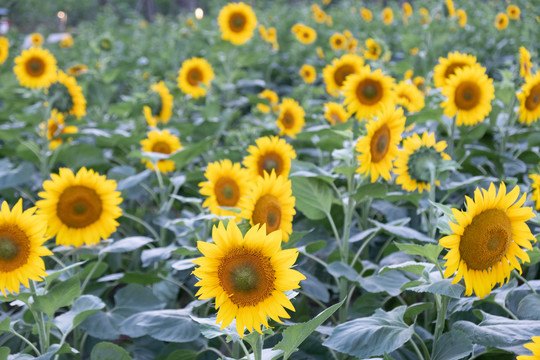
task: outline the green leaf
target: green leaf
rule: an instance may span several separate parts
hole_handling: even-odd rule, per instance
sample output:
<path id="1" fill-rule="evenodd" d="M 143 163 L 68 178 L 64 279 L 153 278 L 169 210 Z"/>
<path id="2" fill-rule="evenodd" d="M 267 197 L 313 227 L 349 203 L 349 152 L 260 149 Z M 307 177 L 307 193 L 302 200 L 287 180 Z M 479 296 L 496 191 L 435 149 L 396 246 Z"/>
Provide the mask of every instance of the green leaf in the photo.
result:
<path id="1" fill-rule="evenodd" d="M 0 359 L 7 359 L 9 354 L 10 354 L 10 348 L 6 347 L 0 347 Z"/>
<path id="2" fill-rule="evenodd" d="M 522 299 L 519 303 L 517 311 L 518 316 L 523 319 L 532 320 L 540 320 L 540 294 L 529 294 Z"/>
<path id="3" fill-rule="evenodd" d="M 471 354 L 473 350 L 473 345 L 469 337 L 464 332 L 453 330 L 444 334 L 438 339 L 431 360 L 459 360 Z"/>
<path id="4" fill-rule="evenodd" d="M 56 317 L 53 322 L 58 329 L 64 334 L 66 334 L 70 332 L 89 316 L 94 313 L 105 307 L 105 304 L 101 300 L 101 299 L 93 295 L 83 295 L 74 300 L 71 310 Z"/>
<path id="5" fill-rule="evenodd" d="M 376 293 L 385 292 L 393 296 L 398 296 L 402 292 L 401 287 L 410 280 L 403 274 L 399 272 L 393 271 L 391 272 L 387 272 L 383 274 L 378 274 L 365 277 L 361 277 L 357 278 L 357 282 L 359 283 L 361 287 L 367 291 L 372 293 Z"/>
<path id="6" fill-rule="evenodd" d="M 355 270 L 347 264 L 337 261 L 328 265 L 327 268 L 328 273 L 337 278 L 343 277 L 352 282 L 356 281 L 359 275 L 356 270 Z"/>
<path id="7" fill-rule="evenodd" d="M 166 359 L 167 360 L 196 360 L 198 356 L 199 353 L 195 351 L 191 350 L 176 350 L 171 353 Z"/>
<path id="8" fill-rule="evenodd" d="M 450 280 L 446 279 L 435 281 L 433 283 L 429 283 L 410 287 L 406 286 L 406 290 L 408 290 L 423 293 L 430 293 L 442 295 L 445 295 L 452 298 L 460 299 L 465 289 L 462 285 L 458 284 L 452 284 Z M 411 284 L 406 284 L 407 285 Z"/>
<path id="9" fill-rule="evenodd" d="M 2 166 L 0 170 L 0 190 L 20 185 L 29 181 L 32 177 L 35 172 L 35 168 L 31 163 L 27 162 L 22 162 L 17 168 L 11 169 L 7 169 L 3 166 L 8 166 L 9 163 L 1 162 Z"/>
<path id="10" fill-rule="evenodd" d="M 527 255 L 528 254 L 530 259 L 530 263 L 526 265 L 531 266 L 540 262 L 540 249 L 536 248 L 538 247 L 533 247 L 533 249 L 529 251 L 527 251 Z"/>
<path id="11" fill-rule="evenodd" d="M 212 339 L 221 336 L 226 336 L 230 338 L 234 342 L 240 341 L 240 337 L 238 334 L 234 325 L 234 319 L 232 324 L 227 327 L 220 329 L 220 325 L 216 324 L 216 317 L 208 318 L 199 318 L 191 315 L 191 319 L 199 324 L 199 328 L 203 336 L 208 339 Z"/>
<path id="12" fill-rule="evenodd" d="M 296 201 L 295 207 L 301 211 L 305 216 L 312 220 L 320 220 L 324 218 L 329 214 L 332 203 L 332 191 L 328 184 L 321 180 L 314 178 L 308 178 L 297 176 L 291 177 L 292 185 L 292 191 Z"/>
<path id="13" fill-rule="evenodd" d="M 47 283 L 49 285 L 63 273 L 67 271 L 75 268 L 80 266 L 85 263 L 87 262 L 85 261 L 82 261 L 78 262 L 62 268 L 61 269 L 48 272 L 48 276 L 45 279 Z"/>
<path id="14" fill-rule="evenodd" d="M 368 183 L 360 186 L 356 192 L 354 197 L 357 202 L 360 202 L 366 198 L 370 197 L 373 198 L 384 198 L 387 193 L 387 185 L 380 183 Z"/>
<path id="15" fill-rule="evenodd" d="M 35 301 L 32 306 L 37 310 L 46 313 L 51 318 L 53 318 L 53 314 L 62 307 L 71 305 L 72 301 L 80 295 L 80 283 L 79 276 L 76 275 L 62 282 L 59 283 L 47 291 L 44 295 L 35 297 Z"/>
<path id="16" fill-rule="evenodd" d="M 9 331 L 10 329 L 11 320 L 10 317 L 5 317 L 0 323 L 0 333 Z"/>
<path id="17" fill-rule="evenodd" d="M 100 255 L 106 253 L 119 253 L 130 252 L 144 246 L 149 243 L 155 241 L 149 237 L 139 236 L 128 237 L 120 240 L 115 241 L 111 244 L 100 250 Z"/>
<path id="18" fill-rule="evenodd" d="M 434 242 L 435 240 L 411 228 L 404 226 L 398 226 L 381 223 L 377 221 L 369 219 L 373 224 L 380 228 L 387 233 L 403 239 L 411 241 L 430 242 Z"/>
<path id="19" fill-rule="evenodd" d="M 283 350 L 283 360 L 288 359 L 290 355 L 294 353 L 299 345 L 334 313 L 337 309 L 343 305 L 345 299 L 340 302 L 330 307 L 319 314 L 313 319 L 307 322 L 293 325 L 286 328 L 283 332 L 283 338 L 272 350 Z"/>
<path id="20" fill-rule="evenodd" d="M 324 240 L 319 240 L 308 244 L 304 247 L 300 247 L 299 250 L 300 251 L 305 249 L 305 252 L 310 253 L 315 253 L 320 250 L 324 248 L 326 245 L 326 241 Z"/>
<path id="21" fill-rule="evenodd" d="M 117 191 L 123 191 L 131 188 L 137 185 L 144 180 L 149 177 L 152 172 L 149 168 L 139 173 L 128 177 L 119 181 L 118 180 Z"/>
<path id="22" fill-rule="evenodd" d="M 414 319 L 420 314 L 426 310 L 432 309 L 433 307 L 433 303 L 429 303 L 421 302 L 412 305 L 408 307 L 404 315 L 404 319 L 411 319 L 414 323 Z"/>
<path id="23" fill-rule="evenodd" d="M 395 270 L 399 270 L 411 272 L 418 275 L 423 276 L 426 270 L 428 274 L 433 268 L 435 266 L 431 263 L 420 263 L 412 261 L 402 263 L 393 265 L 384 266 L 379 272 L 379 274 L 383 274 L 389 271 Z"/>
<path id="24" fill-rule="evenodd" d="M 104 157 L 102 148 L 83 143 L 61 148 L 58 154 L 57 161 L 73 169 L 77 169 L 83 167 L 90 167 L 102 164 L 107 164 L 108 162 Z"/>
<path id="25" fill-rule="evenodd" d="M 126 350 L 114 344 L 107 342 L 101 342 L 94 346 L 90 355 L 90 360 L 131 360 L 131 358 Z"/>
<path id="26" fill-rule="evenodd" d="M 331 349 L 360 358 L 368 358 L 374 356 L 379 356 L 393 351 L 399 348 L 409 341 L 414 333 L 413 325 L 408 326 L 403 319 L 407 306 L 400 306 L 387 313 L 381 309 L 377 309 L 373 315 L 365 318 L 361 318 L 346 322 L 336 327 L 330 336 L 323 344 Z"/>
<path id="27" fill-rule="evenodd" d="M 214 140 L 214 139 L 210 137 L 201 141 L 197 143 L 186 146 L 181 149 L 176 153 L 174 155 L 170 156 L 169 160 L 175 161 L 176 168 L 177 170 L 181 169 L 206 150 Z"/>
<path id="28" fill-rule="evenodd" d="M 435 264 L 438 262 L 438 257 L 443 248 L 441 245 L 429 244 L 424 245 L 408 244 L 402 244 L 396 243 L 395 245 L 401 250 L 405 252 L 410 255 L 416 255 L 423 256 L 431 262 Z"/>

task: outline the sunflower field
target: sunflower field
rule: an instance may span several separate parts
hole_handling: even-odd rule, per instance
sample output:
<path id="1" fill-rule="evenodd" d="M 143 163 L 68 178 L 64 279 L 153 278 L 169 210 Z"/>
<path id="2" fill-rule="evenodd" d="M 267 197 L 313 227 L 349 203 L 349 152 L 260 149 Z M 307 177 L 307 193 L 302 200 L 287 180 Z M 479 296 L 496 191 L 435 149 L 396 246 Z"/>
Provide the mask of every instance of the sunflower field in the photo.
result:
<path id="1" fill-rule="evenodd" d="M 540 359 L 540 124 L 540 6 L 536 0 L 292 1 L 171 1 L 177 10 L 141 14 L 140 1 L 101 1 L 91 17 L 59 1 L 27 6 L 10 2 L 12 19 L 53 18 L 56 23 L 16 21 L 0 40 L 0 360 L 212 360 L 217 359 L 290 360 L 433 360 Z M 80 20 L 65 21 L 74 12 Z"/>

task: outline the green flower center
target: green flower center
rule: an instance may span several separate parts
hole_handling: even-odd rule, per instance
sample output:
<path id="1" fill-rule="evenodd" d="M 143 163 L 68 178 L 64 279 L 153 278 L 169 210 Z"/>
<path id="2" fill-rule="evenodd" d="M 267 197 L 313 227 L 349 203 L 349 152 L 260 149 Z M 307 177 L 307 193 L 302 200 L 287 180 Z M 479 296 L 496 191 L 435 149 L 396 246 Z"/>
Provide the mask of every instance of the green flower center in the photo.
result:
<path id="1" fill-rule="evenodd" d="M 254 265 L 248 262 L 248 263 L 239 264 L 235 268 L 231 269 L 230 276 L 233 288 L 237 291 L 242 292 L 249 292 L 257 289 L 257 285 L 259 282 L 259 276 L 257 270 Z"/>
<path id="2" fill-rule="evenodd" d="M 13 259 L 18 255 L 19 251 L 19 247 L 12 238 L 4 235 L 0 237 L 0 259 L 8 261 Z"/>

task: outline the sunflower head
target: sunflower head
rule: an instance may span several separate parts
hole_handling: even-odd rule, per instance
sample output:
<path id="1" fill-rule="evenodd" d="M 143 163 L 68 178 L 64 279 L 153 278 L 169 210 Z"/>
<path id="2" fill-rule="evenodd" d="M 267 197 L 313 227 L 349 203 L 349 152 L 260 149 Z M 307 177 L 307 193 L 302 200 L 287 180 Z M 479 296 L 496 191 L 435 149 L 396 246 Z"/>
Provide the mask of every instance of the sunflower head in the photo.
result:
<path id="1" fill-rule="evenodd" d="M 445 257 L 447 261 L 444 276 L 451 277 L 458 271 L 452 283 L 456 283 L 463 278 L 465 282 L 466 290 L 465 294 L 470 296 L 473 292 L 480 298 L 486 297 L 497 283 L 502 284 L 510 278 L 510 273 L 514 268 L 521 272 L 521 267 L 517 259 L 526 262 L 530 261 L 529 257 L 522 247 L 532 250 L 531 241 L 536 241 L 525 221 L 535 217 L 531 208 L 522 206 L 526 199 L 526 193 L 518 200 L 520 191 L 517 186 L 507 194 L 505 184 L 502 182 L 498 190 L 491 183 L 488 190 L 477 188 L 474 193 L 474 200 L 466 196 L 467 212 L 452 209 L 455 220 L 449 224 L 453 233 L 440 239 L 440 244 L 450 250 Z"/>
<path id="2" fill-rule="evenodd" d="M 395 100 L 395 95 L 393 91 L 394 83 L 394 78 L 385 75 L 380 69 L 372 72 L 369 66 L 365 66 L 356 74 L 349 76 L 344 84 L 344 89 L 345 99 L 344 103 L 347 107 L 350 113 L 355 113 L 358 119 L 369 119 L 384 108 L 393 104 Z"/>
<path id="3" fill-rule="evenodd" d="M 313 83 L 316 79 L 316 71 L 314 67 L 312 65 L 304 64 L 299 71 L 300 76 L 303 78 L 304 82 L 309 84 Z"/>
<path id="4" fill-rule="evenodd" d="M 413 10 L 411 4 L 408 2 L 404 2 L 402 5 L 403 12 L 405 17 L 408 18 L 412 16 L 413 12 Z"/>
<path id="5" fill-rule="evenodd" d="M 123 201 L 119 192 L 115 191 L 117 185 L 114 180 L 107 180 L 105 176 L 97 173 L 90 169 L 82 168 L 75 175 L 70 169 L 60 168 L 59 175 L 51 174 L 51 180 L 44 181 L 43 185 L 44 191 L 38 194 L 42 199 L 37 202 L 38 214 L 46 217 L 48 225 L 47 233 L 51 236 L 56 235 L 56 244 L 68 246 L 72 245 L 76 247 L 86 244 L 88 246 L 99 243 L 100 239 L 108 238 L 116 229 L 119 224 L 114 220 L 122 215 L 122 211 L 118 205 Z"/>
<path id="6" fill-rule="evenodd" d="M 173 98 L 164 82 L 160 81 L 161 82 L 156 83 L 151 86 L 151 90 L 153 94 L 157 95 L 156 101 L 154 103 L 155 107 L 151 108 L 147 106 L 143 107 L 143 112 L 147 121 L 148 125 L 152 127 L 156 127 L 158 121 L 164 124 L 167 124 L 172 114 Z"/>
<path id="7" fill-rule="evenodd" d="M 86 65 L 82 64 L 77 64 L 67 69 L 66 73 L 71 76 L 76 76 L 84 74 L 88 72 L 88 68 Z"/>
<path id="8" fill-rule="evenodd" d="M 446 96 L 447 100 L 442 102 L 440 106 L 444 108 L 444 112 L 448 117 L 456 116 L 456 121 L 458 126 L 465 125 L 472 126 L 484 120 L 491 110 L 491 102 L 494 98 L 494 88 L 492 79 L 488 78 L 483 67 L 478 64 L 463 68 L 457 69 L 455 74 L 451 76 L 442 90 L 442 94 Z"/>
<path id="9" fill-rule="evenodd" d="M 538 174 L 532 174 L 529 176 L 531 180 L 532 193 L 531 200 L 536 202 L 535 203 L 535 208 L 536 210 L 540 210 L 540 175 Z"/>
<path id="10" fill-rule="evenodd" d="M 327 65 L 323 70 L 323 76 L 326 86 L 327 92 L 332 95 L 338 96 L 340 91 L 343 90 L 344 83 L 348 76 L 359 73 L 364 64 L 364 59 L 358 55 L 350 54 L 346 54 L 341 57 L 334 59 L 331 64 Z"/>
<path id="11" fill-rule="evenodd" d="M 435 66 L 433 78 L 435 86 L 440 88 L 444 87 L 451 75 L 455 74 L 456 70 L 465 67 L 474 65 L 476 62 L 476 57 L 466 54 L 462 54 L 456 51 L 448 54 L 447 58 L 439 57 L 439 64 Z"/>
<path id="12" fill-rule="evenodd" d="M 440 167 L 443 160 L 450 160 L 449 156 L 443 152 L 447 145 L 445 141 L 436 142 L 434 134 L 430 133 L 424 132 L 421 137 L 416 133 L 407 138 L 403 142 L 403 149 L 399 151 L 396 159 L 394 172 L 397 176 L 396 181 L 404 190 L 411 192 L 417 190 L 421 193 L 425 190 L 430 191 L 430 179 L 431 171 Z"/>
<path id="13" fill-rule="evenodd" d="M 540 118 L 540 73 L 537 73 L 526 78 L 525 82 L 517 96 L 520 102 L 519 115 L 519 122 L 529 125 L 539 120 Z"/>
<path id="14" fill-rule="evenodd" d="M 324 104 L 325 111 L 324 116 L 328 121 L 332 125 L 345 122 L 349 119 L 350 115 L 349 114 L 342 104 L 334 102 L 329 102 Z"/>
<path id="15" fill-rule="evenodd" d="M 293 34 L 295 35 L 297 40 L 303 44 L 310 44 L 314 42 L 316 40 L 317 36 L 317 32 L 312 28 L 303 24 L 296 24 L 292 29 Z"/>
<path id="16" fill-rule="evenodd" d="M 372 12 L 368 9 L 363 7 L 362 9 L 361 7 L 360 13 L 364 21 L 369 22 L 371 22 L 373 17 Z"/>
<path id="17" fill-rule="evenodd" d="M 264 225 L 252 227 L 244 237 L 234 222 L 229 222 L 226 229 L 222 222 L 211 231 L 214 244 L 198 241 L 198 248 L 204 256 L 192 261 L 199 266 L 192 273 L 200 280 L 194 285 L 200 287 L 196 295 L 202 299 L 210 299 L 215 297 L 215 306 L 218 310 L 216 323 L 221 322 L 221 329 L 226 328 L 235 318 L 237 332 L 242 338 L 245 330 L 261 332 L 260 326 L 269 327 L 267 316 L 281 323 L 280 317 L 290 318 L 284 308 L 294 311 L 294 308 L 283 292 L 299 288 L 299 281 L 306 279 L 300 272 L 289 268 L 295 263 L 298 254 L 297 249 L 281 250 L 281 235 L 279 231 L 268 234 Z"/>
<path id="18" fill-rule="evenodd" d="M 347 39 L 343 34 L 339 33 L 334 33 L 330 38 L 329 42 L 333 50 L 342 50 L 346 48 L 347 40 Z"/>
<path id="19" fill-rule="evenodd" d="M 73 37 L 69 34 L 62 38 L 62 39 L 59 44 L 61 48 L 69 48 L 73 47 L 74 44 Z"/>
<path id="20" fill-rule="evenodd" d="M 167 155 L 172 154 L 181 149 L 182 147 L 179 139 L 168 130 L 155 130 L 147 133 L 147 138 L 142 140 L 141 141 L 142 151 L 162 154 Z M 167 173 L 175 170 L 175 161 L 170 160 L 161 159 L 157 161 L 157 167 L 160 172 Z M 142 163 L 146 163 L 146 167 L 150 169 L 154 169 L 154 165 L 153 162 L 147 159 L 142 159 Z"/>
<path id="21" fill-rule="evenodd" d="M 270 104 L 268 105 L 259 103 L 258 105 L 257 103 L 257 109 L 262 112 L 265 113 L 269 113 L 271 109 L 272 110 L 276 111 L 279 100 L 279 99 L 278 95 L 273 91 L 268 89 L 266 89 L 259 93 L 258 96 L 259 98 L 268 100 Z"/>
<path id="22" fill-rule="evenodd" d="M 530 53 L 525 47 L 521 46 L 520 49 L 520 76 L 524 78 L 526 78 L 531 75 L 531 70 L 532 64 L 531 59 L 531 55 Z"/>
<path id="23" fill-rule="evenodd" d="M 71 114 L 80 119 L 82 116 L 86 115 L 86 100 L 82 93 L 82 88 L 77 83 L 76 78 L 69 76 L 60 70 L 58 73 L 56 81 L 48 88 L 49 103 L 52 108 L 65 114 Z"/>
<path id="24" fill-rule="evenodd" d="M 395 89 L 396 99 L 396 103 L 406 108 L 408 112 L 417 112 L 424 108 L 425 104 L 424 95 L 416 86 L 406 81 L 402 81 L 396 85 Z"/>
<path id="25" fill-rule="evenodd" d="M 229 41 L 235 45 L 241 45 L 247 42 L 252 36 L 257 23 L 257 19 L 252 7 L 242 2 L 237 3 L 230 3 L 222 8 L 218 16 L 218 22 L 223 39 Z"/>
<path id="26" fill-rule="evenodd" d="M 504 13 L 498 13 L 495 19 L 494 24 L 497 30 L 501 31 L 502 30 L 506 29 L 508 26 L 509 21 L 508 16 Z"/>
<path id="27" fill-rule="evenodd" d="M 387 7 L 385 7 L 382 12 L 381 17 L 384 23 L 384 24 L 389 25 L 392 23 L 393 19 L 393 12 L 391 8 Z"/>
<path id="28" fill-rule="evenodd" d="M 366 50 L 364 52 L 364 57 L 367 59 L 376 60 L 380 57 L 382 52 L 382 48 L 380 44 L 377 43 L 374 39 L 370 38 L 368 38 L 365 43 Z"/>
<path id="29" fill-rule="evenodd" d="M 454 17 L 455 15 L 455 8 L 453 0 L 446 0 L 446 5 L 448 12 L 449 17 Z"/>
<path id="30" fill-rule="evenodd" d="M 507 6 L 507 13 L 509 18 L 514 20 L 519 19 L 520 15 L 520 8 L 517 6 L 512 4 Z"/>
<path id="31" fill-rule="evenodd" d="M 32 44 L 32 46 L 36 47 L 40 47 L 44 42 L 44 38 L 42 34 L 38 33 L 32 33 L 30 36 L 30 40 Z"/>
<path id="32" fill-rule="evenodd" d="M 303 108 L 294 99 L 288 98 L 284 98 L 279 106 L 279 115 L 276 123 L 280 131 L 279 135 L 286 135 L 295 138 L 296 134 L 300 132 L 305 123 L 304 116 L 305 118 L 305 112 Z"/>
<path id="33" fill-rule="evenodd" d="M 8 38 L 0 36 L 0 65 L 4 63 L 6 60 L 9 54 L 9 42 Z"/>
<path id="34" fill-rule="evenodd" d="M 77 126 L 66 126 L 64 119 L 64 115 L 60 113 L 54 108 L 51 113 L 50 119 L 45 123 L 40 124 L 40 128 L 42 131 L 46 131 L 46 135 L 49 142 L 49 149 L 54 149 L 61 145 L 64 140 L 61 135 L 77 133 L 78 131 Z M 69 138 L 68 137 L 67 141 L 69 142 L 73 139 Z"/>
<path id="35" fill-rule="evenodd" d="M 21 85 L 30 88 L 47 88 L 56 80 L 57 72 L 56 60 L 52 54 L 48 50 L 34 47 L 23 51 L 15 60 L 16 66 L 14 67 L 14 71 Z"/>
<path id="36" fill-rule="evenodd" d="M 271 136 L 269 137 L 262 137 L 256 140 L 256 146 L 250 145 L 248 149 L 249 155 L 244 159 L 243 163 L 247 168 L 252 179 L 255 179 L 259 177 L 264 177 L 265 173 L 269 175 L 274 172 L 278 176 L 288 177 L 291 165 L 291 160 L 296 158 L 296 154 L 292 146 L 283 139 L 281 139 L 276 136 Z"/>
<path id="37" fill-rule="evenodd" d="M 9 205 L 4 201 L 0 208 L 0 290 L 5 297 L 6 292 L 18 293 L 21 282 L 24 286 L 29 287 L 29 280 L 42 281 L 42 277 L 46 277 L 45 266 L 41 256 L 54 255 L 42 244 L 49 238 L 46 237 L 47 221 L 43 216 L 35 215 L 36 207 L 23 211 L 22 202 L 21 198 L 14 207 L 10 210 Z"/>
<path id="38" fill-rule="evenodd" d="M 465 27 L 467 23 L 467 16 L 466 12 L 462 9 L 458 9 L 456 12 L 456 14 L 458 18 L 458 25 L 461 27 Z"/>
<path id="39" fill-rule="evenodd" d="M 212 66 L 205 59 L 194 57 L 183 62 L 183 63 L 178 73 L 178 77 L 177 79 L 179 88 L 185 93 L 195 98 L 197 98 L 205 95 L 209 87 L 211 82 L 215 76 Z"/>

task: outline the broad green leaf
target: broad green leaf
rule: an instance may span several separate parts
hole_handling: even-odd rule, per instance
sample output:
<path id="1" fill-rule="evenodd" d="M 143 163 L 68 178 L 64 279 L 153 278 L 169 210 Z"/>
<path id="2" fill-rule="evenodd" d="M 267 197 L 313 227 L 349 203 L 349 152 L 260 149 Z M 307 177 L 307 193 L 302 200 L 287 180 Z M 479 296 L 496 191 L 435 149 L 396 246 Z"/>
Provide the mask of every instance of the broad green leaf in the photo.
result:
<path id="1" fill-rule="evenodd" d="M 34 165 L 28 162 L 22 162 L 19 166 L 13 169 L 0 168 L 0 190 L 14 187 L 25 183 L 29 181 L 32 177 L 35 171 Z M 7 161 L 2 163 L 4 166 L 8 164 Z"/>
<path id="2" fill-rule="evenodd" d="M 347 264 L 342 262 L 338 261 L 332 263 L 327 266 L 327 271 L 333 276 L 337 278 L 344 277 L 348 280 L 352 282 L 356 281 L 359 275 L 356 270 L 355 270 Z"/>
<path id="3" fill-rule="evenodd" d="M 137 249 L 149 243 L 155 241 L 149 237 L 139 236 L 128 237 L 120 240 L 115 241 L 111 244 L 100 250 L 100 254 L 111 253 L 120 253 L 129 252 Z"/>
<path id="4" fill-rule="evenodd" d="M 324 218 L 329 214 L 332 203 L 332 191 L 328 184 L 321 180 L 314 178 L 308 178 L 296 176 L 291 177 L 293 195 L 296 200 L 295 207 L 303 213 L 307 217 L 312 220 L 320 220 Z"/>
<path id="5" fill-rule="evenodd" d="M 77 169 L 83 167 L 90 167 L 102 164 L 106 164 L 109 162 L 104 158 L 103 149 L 88 144 L 82 143 L 81 144 L 71 145 L 68 147 L 64 147 L 59 151 L 57 159 L 58 162 L 72 169 Z"/>
<path id="6" fill-rule="evenodd" d="M 199 354 L 198 352 L 191 350 L 176 350 L 171 353 L 166 359 L 167 360 L 196 360 Z"/>
<path id="7" fill-rule="evenodd" d="M 379 356 L 393 351 L 403 346 L 406 342 L 410 340 L 414 332 L 413 326 L 408 326 L 403 319 L 407 306 L 400 306 L 388 312 L 378 308 L 371 317 L 361 318 L 346 322 L 336 327 L 330 336 L 323 344 L 331 349 L 360 358 L 368 358 L 374 356 Z"/>
<path id="8" fill-rule="evenodd" d="M 282 243 L 282 248 L 285 249 L 294 248 L 297 242 L 301 240 L 304 236 L 312 232 L 314 230 L 312 229 L 308 230 L 310 231 L 293 231 L 289 238 L 289 241 L 287 242 Z"/>
<path id="9" fill-rule="evenodd" d="M 452 284 L 450 279 L 442 279 L 434 282 L 410 287 L 402 287 L 406 290 L 408 290 L 423 293 L 430 293 L 434 294 L 445 295 L 452 298 L 460 299 L 465 290 L 463 286 L 459 284 Z"/>
<path id="10" fill-rule="evenodd" d="M 303 247 L 299 248 L 299 251 L 301 251 L 305 249 L 305 252 L 310 253 L 315 253 L 320 250 L 324 248 L 326 245 L 326 241 L 324 240 L 319 240 L 308 244 Z"/>
<path id="11" fill-rule="evenodd" d="M 433 354 L 431 358 L 433 360 L 457 360 L 462 359 L 470 354 L 473 350 L 473 345 L 469 337 L 464 332 L 453 330 L 444 334 L 437 340 Z"/>
<path id="12" fill-rule="evenodd" d="M 59 283 L 51 288 L 43 295 L 39 296 L 35 296 L 35 300 L 33 306 L 36 310 L 41 311 L 48 315 L 52 319 L 54 314 L 59 308 L 70 305 L 80 294 L 80 283 L 79 276 L 76 275 L 62 282 Z"/>
<path id="13" fill-rule="evenodd" d="M 5 332 L 10 330 L 10 327 L 11 321 L 10 317 L 5 317 L 0 323 L 0 333 Z"/>
<path id="14" fill-rule="evenodd" d="M 94 346 L 90 355 L 90 360 L 131 360 L 131 358 L 126 350 L 112 343 L 108 342 L 101 342 Z"/>
<path id="15" fill-rule="evenodd" d="M 10 348 L 6 347 L 0 347 L 0 359 L 8 359 L 8 355 L 10 354 Z"/>
<path id="16" fill-rule="evenodd" d="M 105 306 L 101 299 L 93 295 L 83 295 L 76 299 L 75 299 L 72 305 L 71 310 L 56 317 L 53 322 L 60 331 L 64 334 L 70 333 L 72 329 L 76 327 L 90 315 L 104 308 Z"/>
<path id="17" fill-rule="evenodd" d="M 338 308 L 342 306 L 345 300 L 345 299 L 340 302 L 330 307 L 319 314 L 313 319 L 307 322 L 293 325 L 286 328 L 283 332 L 283 338 L 273 349 L 283 351 L 283 360 L 288 359 L 296 350 L 299 345 L 334 313 Z"/>
<path id="18" fill-rule="evenodd" d="M 424 275 L 424 271 L 430 272 L 434 266 L 432 263 L 422 263 L 411 261 L 405 262 L 400 264 L 384 266 L 379 272 L 379 274 L 383 274 L 389 271 L 396 270 L 400 270 L 410 272 L 422 276 Z"/>
<path id="19" fill-rule="evenodd" d="M 522 299 L 519 303 L 517 311 L 518 316 L 523 319 L 532 320 L 540 320 L 540 294 L 529 294 Z"/>
<path id="20" fill-rule="evenodd" d="M 51 283 L 65 272 L 80 266 L 85 263 L 87 262 L 85 261 L 81 261 L 62 268 L 57 270 L 53 270 L 48 272 L 48 276 L 45 279 L 48 284 L 52 284 Z"/>
<path id="21" fill-rule="evenodd" d="M 152 172 L 149 168 L 139 173 L 128 177 L 119 181 L 118 180 L 117 190 L 119 191 L 123 191 L 131 188 L 137 185 L 144 180 L 149 177 Z"/>
<path id="22" fill-rule="evenodd" d="M 367 291 L 372 293 L 376 293 L 385 292 L 393 296 L 397 296 L 402 293 L 401 287 L 409 281 L 410 279 L 403 274 L 396 271 L 392 271 L 381 274 L 377 274 L 365 277 L 358 277 L 357 280 L 361 287 Z"/>
<path id="23" fill-rule="evenodd" d="M 398 226 L 381 223 L 377 221 L 369 219 L 372 223 L 383 230 L 383 231 L 396 237 L 411 241 L 430 242 L 434 242 L 435 240 L 414 229 L 404 226 Z"/>
<path id="24" fill-rule="evenodd" d="M 212 339 L 221 336 L 227 336 L 231 338 L 234 343 L 240 340 L 240 336 L 239 336 L 235 326 L 235 320 L 228 326 L 223 329 L 220 329 L 220 325 L 216 323 L 216 317 L 208 318 L 202 318 L 191 316 L 191 319 L 199 324 L 200 331 L 203 336 L 208 339 Z"/>
<path id="25" fill-rule="evenodd" d="M 433 303 L 419 302 L 421 303 L 416 303 L 408 307 L 404 315 L 404 319 L 411 319 L 413 322 L 416 317 L 417 316 L 426 310 L 432 309 L 433 307 Z"/>
<path id="26" fill-rule="evenodd" d="M 412 244 L 402 244 L 396 243 L 396 246 L 401 250 L 405 252 L 410 255 L 416 255 L 423 256 L 431 262 L 435 264 L 438 262 L 438 257 L 443 248 L 442 246 L 433 244 L 420 245 Z"/>
<path id="27" fill-rule="evenodd" d="M 183 169 L 183 167 L 189 163 L 194 159 L 205 151 L 210 145 L 214 140 L 213 138 L 208 138 L 197 143 L 185 146 L 176 153 L 169 158 L 169 160 L 174 161 L 176 166 L 177 170 Z"/>
<path id="28" fill-rule="evenodd" d="M 368 183 L 360 186 L 354 195 L 355 201 L 360 202 L 366 198 L 370 197 L 373 198 L 384 198 L 387 192 L 387 185 L 380 183 Z"/>

